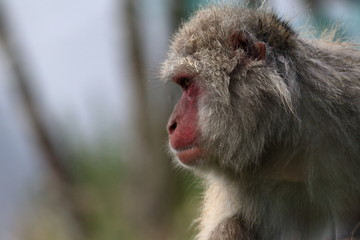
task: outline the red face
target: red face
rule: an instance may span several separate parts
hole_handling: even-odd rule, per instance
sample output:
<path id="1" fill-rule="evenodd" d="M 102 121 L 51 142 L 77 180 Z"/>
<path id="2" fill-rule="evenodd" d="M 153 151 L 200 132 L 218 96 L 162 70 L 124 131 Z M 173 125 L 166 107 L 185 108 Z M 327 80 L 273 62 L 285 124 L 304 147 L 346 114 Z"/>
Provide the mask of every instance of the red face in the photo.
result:
<path id="1" fill-rule="evenodd" d="M 194 79 L 194 75 L 180 74 L 174 77 L 173 81 L 181 86 L 183 91 L 182 95 L 177 104 L 169 120 L 167 128 L 168 130 L 170 146 L 172 150 L 181 162 L 186 165 L 193 165 L 202 158 L 203 152 L 198 141 L 199 137 L 198 126 L 198 103 L 200 92 L 200 88 Z"/>

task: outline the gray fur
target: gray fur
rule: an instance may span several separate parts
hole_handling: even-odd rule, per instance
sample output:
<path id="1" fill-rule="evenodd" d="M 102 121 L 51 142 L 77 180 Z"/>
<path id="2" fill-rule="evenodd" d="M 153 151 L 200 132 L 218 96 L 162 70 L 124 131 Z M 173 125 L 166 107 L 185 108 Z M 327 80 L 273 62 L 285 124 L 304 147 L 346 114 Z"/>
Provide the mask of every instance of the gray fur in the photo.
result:
<path id="1" fill-rule="evenodd" d="M 162 66 L 162 78 L 169 81 L 177 73 L 196 73 L 196 79 L 205 91 L 199 104 L 200 143 L 207 149 L 207 157 L 193 169 L 208 179 L 208 189 L 203 204 L 228 212 L 218 219 L 210 213 L 209 207 L 205 207 L 200 222 L 199 240 L 232 239 L 338 239 L 347 234 L 355 220 L 360 218 L 360 52 L 344 44 L 328 43 L 302 39 L 283 21 L 271 13 L 261 10 L 254 11 L 236 7 L 212 7 L 200 10 L 189 22 L 184 24 L 175 36 L 167 59 Z M 249 59 L 243 49 L 234 50 L 229 42 L 230 34 L 239 30 L 246 32 L 252 42 L 265 42 L 267 57 L 263 60 Z M 224 235 L 221 231 L 206 228 L 209 216 L 223 228 L 228 218 L 233 225 L 235 215 L 240 217 L 239 224 L 246 227 L 247 236 L 237 233 L 238 238 Z M 218 195 L 237 199 L 230 208 Z M 292 171 L 296 172 L 295 177 L 283 176 Z M 210 188 L 215 183 L 224 187 Z M 227 182 L 231 185 L 233 190 L 229 191 Z"/>

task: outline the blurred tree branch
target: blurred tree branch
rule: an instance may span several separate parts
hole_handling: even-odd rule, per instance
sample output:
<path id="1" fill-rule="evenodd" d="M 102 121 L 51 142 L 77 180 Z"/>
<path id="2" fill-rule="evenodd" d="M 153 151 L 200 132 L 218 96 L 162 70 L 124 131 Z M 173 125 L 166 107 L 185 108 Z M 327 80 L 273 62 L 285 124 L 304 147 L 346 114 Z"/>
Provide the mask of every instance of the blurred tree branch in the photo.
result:
<path id="1" fill-rule="evenodd" d="M 27 112 L 27 115 L 32 126 L 38 138 L 40 147 L 44 154 L 47 162 L 50 166 L 50 168 L 54 173 L 55 176 L 63 182 L 70 182 L 70 175 L 61 162 L 52 142 L 48 132 L 45 127 L 44 123 L 39 114 L 36 107 L 36 100 L 33 96 L 30 84 L 27 82 L 30 82 L 26 73 L 25 69 L 23 68 L 17 52 L 13 43 L 11 43 L 11 39 L 8 37 L 8 33 L 5 18 L 3 12 L 3 7 L 0 6 L 0 42 L 3 46 L 5 51 L 6 56 L 12 68 L 14 76 L 18 86 L 21 98 Z"/>
<path id="2" fill-rule="evenodd" d="M 185 3 L 184 5 L 184 0 L 172 0 L 172 14 L 173 18 L 172 19 L 172 28 L 173 30 L 177 29 L 180 25 L 181 23 L 181 19 L 188 14 L 186 10 Z"/>
<path id="3" fill-rule="evenodd" d="M 71 175 L 64 165 L 62 160 L 56 150 L 54 142 L 52 141 L 50 133 L 49 133 L 37 107 L 34 89 L 32 89 L 28 75 L 24 66 L 20 58 L 21 54 L 19 54 L 18 49 L 11 40 L 9 28 L 10 24 L 6 16 L 6 11 L 3 3 L 0 3 L 0 43 L 3 47 L 8 61 L 9 61 L 15 79 L 18 87 L 20 97 L 25 108 L 29 123 L 33 129 L 40 149 L 44 155 L 44 159 L 51 172 L 59 192 L 60 192 L 62 200 L 66 202 L 67 209 L 72 217 L 80 235 L 84 235 L 86 231 L 86 228 L 78 211 L 70 190 L 72 181 Z"/>
<path id="4" fill-rule="evenodd" d="M 146 65 L 144 53 L 144 48 L 147 44 L 146 37 L 140 30 L 139 13 L 137 8 L 141 3 L 133 0 L 125 0 L 125 10 L 128 35 L 128 55 L 127 57 L 133 78 L 131 84 L 133 88 L 132 100 L 134 125 L 133 132 L 134 139 L 132 149 L 134 150 L 131 154 L 131 161 L 129 161 L 130 172 L 129 187 L 129 202 L 132 207 L 130 215 L 133 220 L 137 230 L 140 234 L 139 239 L 154 239 L 159 240 L 168 238 L 170 222 L 168 221 L 171 210 L 174 193 L 174 177 L 169 166 L 169 160 L 165 153 L 163 144 L 165 129 L 165 122 L 164 109 L 159 109 L 158 105 L 150 109 L 150 97 L 147 91 L 149 76 L 145 73 Z"/>

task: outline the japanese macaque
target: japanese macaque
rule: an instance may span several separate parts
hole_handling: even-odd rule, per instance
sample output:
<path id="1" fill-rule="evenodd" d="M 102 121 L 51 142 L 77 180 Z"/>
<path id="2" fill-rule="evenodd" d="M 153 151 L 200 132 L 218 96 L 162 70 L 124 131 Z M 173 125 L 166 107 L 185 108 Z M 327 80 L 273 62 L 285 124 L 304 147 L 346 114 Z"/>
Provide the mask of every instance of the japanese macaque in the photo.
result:
<path id="1" fill-rule="evenodd" d="M 360 114 L 360 51 L 348 44 L 335 43 L 303 39 L 283 20 L 266 10 L 250 10 L 233 6 L 212 6 L 200 10 L 175 34 L 167 59 L 162 66 L 161 74 L 164 81 L 172 81 L 182 87 L 182 94 L 169 120 L 167 128 L 169 136 L 169 148 L 176 161 L 205 179 L 206 189 L 199 226 L 198 240 L 315 240 L 354 239 L 360 234 Z"/>

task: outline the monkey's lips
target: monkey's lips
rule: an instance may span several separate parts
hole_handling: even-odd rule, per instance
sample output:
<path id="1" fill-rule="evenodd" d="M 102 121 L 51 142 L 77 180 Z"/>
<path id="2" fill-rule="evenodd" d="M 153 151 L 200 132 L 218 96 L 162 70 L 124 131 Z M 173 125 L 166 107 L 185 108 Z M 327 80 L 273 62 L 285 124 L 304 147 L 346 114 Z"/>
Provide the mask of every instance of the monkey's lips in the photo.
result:
<path id="1" fill-rule="evenodd" d="M 188 165 L 193 165 L 199 160 L 200 160 L 203 155 L 203 151 L 202 148 L 196 145 L 193 145 L 179 149 L 175 149 L 175 154 L 177 157 L 183 164 Z"/>

